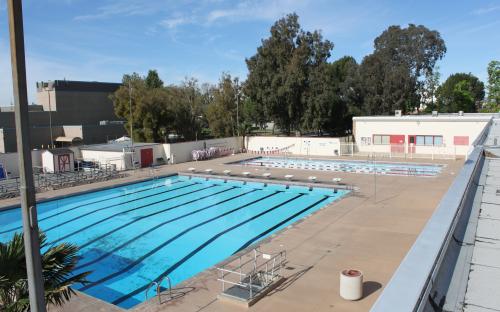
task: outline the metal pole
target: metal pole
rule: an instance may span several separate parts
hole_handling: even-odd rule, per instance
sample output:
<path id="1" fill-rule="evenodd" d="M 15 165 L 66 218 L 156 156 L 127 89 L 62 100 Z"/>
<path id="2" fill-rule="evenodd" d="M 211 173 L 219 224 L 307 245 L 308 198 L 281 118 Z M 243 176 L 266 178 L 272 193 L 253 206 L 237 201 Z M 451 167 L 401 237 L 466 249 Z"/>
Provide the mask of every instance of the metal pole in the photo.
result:
<path id="1" fill-rule="evenodd" d="M 236 80 L 236 100 L 237 108 L 236 112 L 237 126 L 237 136 L 240 136 L 239 117 L 239 98 L 240 96 L 239 91 L 239 87 L 238 80 Z"/>
<path id="2" fill-rule="evenodd" d="M 17 142 L 17 149 L 19 156 L 19 170 L 21 183 L 20 188 L 22 217 L 23 221 L 24 242 L 27 272 L 30 307 L 30 312 L 44 312 L 46 311 L 40 249 L 34 182 L 33 177 L 29 130 L 28 100 L 27 95 L 25 60 L 22 9 L 22 4 L 21 0 L 7 0 L 8 8 L 13 86 L 13 90 L 15 109 L 15 118 Z"/>
<path id="3" fill-rule="evenodd" d="M 51 148 L 54 148 L 53 136 L 52 127 L 51 109 L 51 104 L 50 93 L 48 86 L 46 90 L 48 95 L 49 113 L 49 122 L 50 134 Z"/>
<path id="4" fill-rule="evenodd" d="M 134 156 L 135 150 L 134 152 L 133 144 L 134 146 L 133 135 L 133 123 L 132 104 L 132 93 L 131 82 L 129 79 L 129 117 L 130 129 L 131 149 L 131 156 L 132 168 L 135 169 Z"/>

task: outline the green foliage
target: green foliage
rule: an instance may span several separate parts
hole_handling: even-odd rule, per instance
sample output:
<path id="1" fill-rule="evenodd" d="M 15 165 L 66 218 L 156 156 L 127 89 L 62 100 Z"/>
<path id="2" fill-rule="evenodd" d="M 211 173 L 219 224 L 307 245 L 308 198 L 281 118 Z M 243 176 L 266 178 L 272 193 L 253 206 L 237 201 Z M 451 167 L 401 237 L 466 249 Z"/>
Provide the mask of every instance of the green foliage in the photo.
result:
<path id="1" fill-rule="evenodd" d="M 219 82 L 218 87 L 211 89 L 211 100 L 206 110 L 206 116 L 212 134 L 216 137 L 224 137 L 236 135 L 238 131 L 237 126 L 237 103 L 239 100 L 240 93 L 237 79 L 233 80 L 229 74 L 223 74 Z"/>
<path id="2" fill-rule="evenodd" d="M 75 291 L 70 286 L 76 283 L 87 284 L 86 277 L 90 272 L 81 273 L 76 275 L 72 273 L 78 261 L 78 248 L 74 245 L 64 243 L 49 247 L 46 237 L 44 233 L 40 233 L 39 237 L 42 250 L 46 249 L 42 256 L 42 264 L 45 294 L 45 300 L 47 304 L 60 305 L 69 300 Z M 29 311 L 29 301 L 24 244 L 22 233 L 15 233 L 11 241 L 4 243 L 0 243 L 0 310 L 14 312 Z"/>
<path id="3" fill-rule="evenodd" d="M 315 70 L 325 64 L 333 47 L 333 43 L 323 39 L 319 31 L 309 32 L 303 31 L 300 27 L 297 14 L 290 14 L 275 23 L 271 28 L 271 36 L 263 40 L 255 55 L 246 60 L 249 72 L 244 91 L 253 103 L 262 107 L 256 109 L 261 115 L 264 111 L 268 118 L 276 123 L 279 128 L 288 133 L 294 130 L 300 130 L 303 122 L 303 116 L 307 103 L 306 97 L 309 91 L 309 79 Z"/>
<path id="4" fill-rule="evenodd" d="M 477 112 L 478 106 L 477 104 L 484 99 L 485 92 L 484 89 L 484 85 L 478 78 L 471 74 L 461 73 L 457 73 L 448 77 L 448 79 L 440 86 L 438 88 L 436 92 L 437 98 L 437 110 L 441 112 L 452 113 L 460 111 L 469 112 Z"/>
<path id="5" fill-rule="evenodd" d="M 133 129 L 134 140 L 144 142 L 163 142 L 168 134 L 176 134 L 187 140 L 193 140 L 200 131 L 198 116 L 202 114 L 202 95 L 195 79 L 187 80 L 180 86 L 164 86 L 156 71 L 150 70 L 147 77 L 141 77 L 138 73 L 123 76 L 123 84 L 111 97 L 114 103 L 115 112 L 118 116 L 127 120 L 125 127 L 130 133 L 130 123 L 134 124 Z"/>
<path id="6" fill-rule="evenodd" d="M 487 101 L 484 105 L 482 111 L 487 112 L 500 112 L 500 61 L 493 60 L 489 63 L 487 68 L 488 76 L 488 96 Z"/>
<path id="7" fill-rule="evenodd" d="M 436 67 L 433 72 L 433 73 L 427 76 L 421 89 L 421 101 L 427 112 L 430 112 L 436 109 L 436 96 L 437 88 L 439 87 L 439 83 L 441 75 L 439 71 L 439 67 Z"/>
<path id="8" fill-rule="evenodd" d="M 437 31 L 432 31 L 421 25 L 410 24 L 406 29 L 399 26 L 391 26 L 374 40 L 375 51 L 363 59 L 360 70 L 364 89 L 365 112 L 369 114 L 392 114 L 394 110 L 401 109 L 405 113 L 411 112 L 420 105 L 419 91 L 422 87 L 421 78 L 432 75 L 435 64 L 446 52 L 446 45 Z"/>
<path id="9" fill-rule="evenodd" d="M 155 70 L 149 70 L 148 74 L 145 79 L 145 84 L 148 89 L 152 89 L 161 88 L 163 87 L 163 82 L 160 78 L 157 71 Z"/>

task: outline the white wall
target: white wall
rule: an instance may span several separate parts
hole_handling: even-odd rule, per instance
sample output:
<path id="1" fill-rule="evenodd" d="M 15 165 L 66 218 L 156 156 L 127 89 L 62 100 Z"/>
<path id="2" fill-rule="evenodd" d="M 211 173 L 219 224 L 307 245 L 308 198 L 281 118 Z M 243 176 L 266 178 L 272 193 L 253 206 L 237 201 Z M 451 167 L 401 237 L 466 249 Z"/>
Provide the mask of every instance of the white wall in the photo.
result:
<path id="1" fill-rule="evenodd" d="M 246 138 L 246 144 L 248 152 L 267 152 L 279 150 L 282 151 L 286 150 L 292 154 L 303 155 L 330 156 L 338 156 L 340 152 L 340 138 L 324 137 L 287 137 L 265 136 L 252 136 Z"/>
<path id="2" fill-rule="evenodd" d="M 164 149 L 164 153 L 166 156 L 165 160 L 170 157 L 170 163 L 180 163 L 190 161 L 192 160 L 191 152 L 194 150 L 198 150 L 206 148 L 215 147 L 220 147 L 234 149 L 236 153 L 241 149 L 242 139 L 241 137 L 230 137 L 226 138 L 194 141 L 178 143 L 168 144 L 163 144 Z"/>
<path id="3" fill-rule="evenodd" d="M 84 149 L 80 150 L 81 158 L 85 161 L 91 161 L 98 162 L 104 165 L 104 164 L 115 165 L 117 170 L 124 170 L 132 168 L 132 153 L 124 153 L 121 151 L 108 151 L 88 150 Z M 133 155 L 134 162 L 141 164 L 141 149 L 146 149 L 153 148 L 153 164 L 156 165 L 162 164 L 158 160 L 158 158 L 163 158 L 166 163 L 165 151 L 163 144 L 153 144 L 155 145 L 140 146 L 135 148 L 135 151 Z"/>
<path id="4" fill-rule="evenodd" d="M 429 118 L 410 120 L 403 120 L 399 121 L 395 120 L 354 120 L 353 129 L 358 152 L 378 152 L 382 153 L 390 151 L 390 146 L 386 145 L 373 145 L 371 141 L 374 134 L 387 135 L 405 135 L 405 144 L 409 143 L 408 135 L 428 135 L 443 136 L 443 147 L 420 146 L 415 146 L 415 154 L 446 153 L 460 155 L 467 155 L 470 146 L 487 124 L 487 120 L 473 120 L 469 119 L 461 121 L 459 120 L 440 120 L 436 117 L 435 119 Z M 454 145 L 454 136 L 469 136 L 469 145 Z"/>
<path id="5" fill-rule="evenodd" d="M 102 164 L 106 164 L 115 165 L 117 170 L 124 170 L 130 167 L 130 156 L 123 153 L 124 152 L 103 151 L 85 150 L 81 150 L 81 158 L 85 161 L 89 161 L 98 162 Z M 128 165 L 127 163 L 128 160 Z"/>

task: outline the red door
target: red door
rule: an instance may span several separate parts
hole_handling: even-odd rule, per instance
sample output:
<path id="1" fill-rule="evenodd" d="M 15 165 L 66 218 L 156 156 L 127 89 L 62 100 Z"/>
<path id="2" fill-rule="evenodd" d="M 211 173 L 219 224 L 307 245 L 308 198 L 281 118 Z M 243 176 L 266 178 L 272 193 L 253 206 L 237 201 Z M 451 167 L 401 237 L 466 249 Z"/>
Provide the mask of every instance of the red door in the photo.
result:
<path id="1" fill-rule="evenodd" d="M 70 155 L 68 154 L 59 154 L 61 155 L 57 155 L 58 163 L 58 172 L 63 172 L 70 171 Z"/>
<path id="2" fill-rule="evenodd" d="M 148 167 L 152 165 L 153 161 L 153 149 L 151 148 L 147 149 L 141 149 L 141 167 Z"/>
<path id="3" fill-rule="evenodd" d="M 404 149 L 405 137 L 404 135 L 390 135 L 391 153 L 404 153 Z"/>
<path id="4" fill-rule="evenodd" d="M 413 154 L 415 153 L 416 137 L 415 135 L 409 135 L 408 138 L 409 142 L 408 143 L 408 152 L 409 154 Z"/>

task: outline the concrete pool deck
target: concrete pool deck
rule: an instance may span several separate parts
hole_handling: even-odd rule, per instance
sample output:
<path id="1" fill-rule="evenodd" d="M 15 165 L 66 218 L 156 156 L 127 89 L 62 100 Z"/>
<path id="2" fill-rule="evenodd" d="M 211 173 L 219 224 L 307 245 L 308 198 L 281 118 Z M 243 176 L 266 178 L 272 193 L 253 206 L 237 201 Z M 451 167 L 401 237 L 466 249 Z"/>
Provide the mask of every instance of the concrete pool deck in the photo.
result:
<path id="1" fill-rule="evenodd" d="M 253 311 L 368 311 L 413 243 L 463 164 L 463 160 L 435 161 L 424 159 L 411 160 L 378 158 L 385 161 L 447 164 L 441 174 L 431 178 L 374 175 L 293 169 L 268 169 L 237 165 L 224 165 L 226 163 L 256 156 L 249 153 L 206 161 L 194 162 L 158 167 L 155 174 L 160 175 L 179 172 L 186 172 L 188 167 L 196 167 L 200 173 L 209 167 L 221 176 L 224 169 L 230 169 L 235 176 L 247 170 L 260 179 L 263 172 L 270 172 L 275 182 L 283 182 L 285 174 L 293 174 L 297 180 L 307 182 L 308 177 L 314 175 L 318 181 L 330 183 L 333 177 L 343 178 L 341 182 L 361 188 L 357 192 L 320 210 L 276 235 L 263 241 L 261 247 L 262 251 L 273 252 L 286 249 L 288 262 L 284 274 L 287 280 L 248 310 Z M 216 299 L 221 289 L 215 269 L 209 269 L 173 288 L 179 298 L 159 305 L 156 297 L 137 306 L 130 311 L 238 311 L 243 309 L 230 303 L 222 302 Z M 339 272 L 346 268 L 356 268 L 364 272 L 364 296 L 361 300 L 353 302 L 343 300 L 339 295 Z M 37 195 L 38 200 L 121 184 L 151 177 L 149 168 L 132 173 L 124 178 L 42 193 Z M 124 311 L 116 307 L 83 294 L 78 295 L 61 308 L 51 307 L 50 311 Z M 0 206 L 15 205 L 20 199 L 0 200 Z"/>

